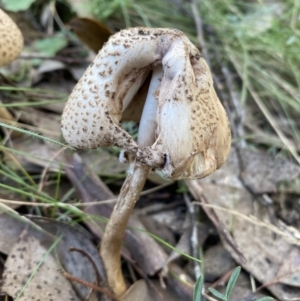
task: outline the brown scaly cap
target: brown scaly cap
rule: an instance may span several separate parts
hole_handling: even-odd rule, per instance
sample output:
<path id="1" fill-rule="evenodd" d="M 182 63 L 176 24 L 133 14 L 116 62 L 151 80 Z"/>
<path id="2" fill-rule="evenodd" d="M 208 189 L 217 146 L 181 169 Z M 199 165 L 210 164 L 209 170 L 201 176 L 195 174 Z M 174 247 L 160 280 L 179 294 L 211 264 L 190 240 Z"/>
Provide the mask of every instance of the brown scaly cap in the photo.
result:
<path id="1" fill-rule="evenodd" d="M 219 100 L 213 87 L 213 81 L 209 68 L 198 50 L 183 33 L 175 29 L 130 28 L 113 35 L 99 53 L 71 94 L 65 108 L 62 118 L 62 131 L 67 143 L 77 148 L 96 148 L 102 146 L 116 145 L 127 151 L 135 154 L 138 160 L 151 167 L 161 169 L 165 177 L 172 179 L 188 178 L 192 179 L 207 176 L 222 165 L 227 157 L 231 142 L 230 129 L 226 113 Z M 145 102 L 141 118 L 137 144 L 132 138 L 120 125 L 122 114 L 136 98 L 137 92 L 149 74 L 152 76 L 149 87 Z"/>
<path id="2" fill-rule="evenodd" d="M 0 8 L 0 66 L 6 65 L 13 61 L 17 57 L 18 57 L 23 47 L 23 37 L 19 29 L 12 19 L 2 10 Z"/>

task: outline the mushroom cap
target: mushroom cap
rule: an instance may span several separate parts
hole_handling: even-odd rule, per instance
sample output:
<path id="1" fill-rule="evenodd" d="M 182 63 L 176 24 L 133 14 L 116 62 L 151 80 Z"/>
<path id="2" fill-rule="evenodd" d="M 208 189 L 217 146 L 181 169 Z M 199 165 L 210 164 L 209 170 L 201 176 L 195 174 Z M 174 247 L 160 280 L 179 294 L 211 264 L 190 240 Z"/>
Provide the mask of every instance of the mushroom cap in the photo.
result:
<path id="1" fill-rule="evenodd" d="M 215 92 L 213 85 L 213 81 L 209 68 L 198 50 L 183 33 L 175 29 L 135 28 L 130 28 L 113 35 L 99 53 L 71 94 L 62 115 L 62 131 L 67 143 L 77 148 L 93 148 L 114 145 L 135 154 L 136 158 L 149 167 L 161 169 L 166 178 L 174 179 L 187 178 L 193 179 L 207 176 L 222 165 L 226 159 L 230 148 L 231 140 L 230 128 L 226 113 Z M 120 121 L 124 112 L 132 111 L 133 107 L 137 108 L 138 113 L 142 115 L 139 130 L 137 143 L 122 127 Z M 151 78 L 147 95 L 137 93 L 150 74 Z M 142 105 L 133 106 L 135 102 L 141 104 L 145 103 L 141 114 Z"/>
<path id="2" fill-rule="evenodd" d="M 19 55 L 22 50 L 23 46 L 23 38 L 22 34 L 17 26 L 14 22 L 4 11 L 0 9 L 0 66 L 8 64 L 14 60 Z"/>
<path id="3" fill-rule="evenodd" d="M 174 179 L 187 178 L 191 179 L 202 178 L 208 175 L 223 165 L 229 152 L 231 143 L 231 136 L 230 127 L 226 113 L 217 96 L 213 86 L 213 80 L 208 66 L 204 59 L 198 52 L 194 45 L 190 44 L 188 48 L 183 41 L 177 41 L 165 56 L 162 62 L 163 66 L 169 66 L 165 70 L 159 89 L 156 91 L 159 108 L 157 115 L 158 122 L 157 137 L 153 148 L 158 151 L 163 152 L 166 160 L 162 170 L 164 177 Z"/>

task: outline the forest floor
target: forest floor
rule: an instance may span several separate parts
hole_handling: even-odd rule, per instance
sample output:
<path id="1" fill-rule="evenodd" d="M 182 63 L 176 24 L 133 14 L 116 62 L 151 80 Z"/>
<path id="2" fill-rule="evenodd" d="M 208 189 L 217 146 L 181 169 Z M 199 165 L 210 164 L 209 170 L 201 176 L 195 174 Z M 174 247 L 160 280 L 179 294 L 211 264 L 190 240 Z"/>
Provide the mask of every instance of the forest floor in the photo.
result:
<path id="1" fill-rule="evenodd" d="M 181 0 L 112 0 L 62 0 L 58 1 L 2 0 L 0 5 L 18 25 L 24 37 L 24 49 L 18 58 L 8 65 L 0 68 L 0 280 L 0 300 L 48 300 L 167 300 L 211 300 L 250 301 L 269 296 L 279 301 L 300 300 L 300 105 L 300 1 L 264 0 L 260 1 L 216 0 L 187 1 Z M 227 161 L 220 169 L 204 179 L 172 181 L 165 179 L 159 171 L 149 173 L 145 186 L 130 218 L 122 247 L 122 269 L 128 288 L 127 292 L 119 298 L 110 293 L 99 249 L 106 224 L 127 174 L 128 165 L 119 161 L 120 149 L 116 147 L 77 151 L 66 145 L 61 133 L 61 116 L 66 102 L 74 87 L 110 35 L 122 29 L 136 26 L 176 28 L 184 32 L 199 49 L 211 69 L 217 94 L 228 115 L 231 127 L 232 145 Z M 135 140 L 138 135 L 138 122 L 126 121 L 122 126 Z M 200 294 L 195 285 L 197 279 L 204 279 L 204 288 Z M 229 280 L 232 274 L 238 277 L 235 283 Z M 242 272 L 238 275 L 238 265 Z"/>

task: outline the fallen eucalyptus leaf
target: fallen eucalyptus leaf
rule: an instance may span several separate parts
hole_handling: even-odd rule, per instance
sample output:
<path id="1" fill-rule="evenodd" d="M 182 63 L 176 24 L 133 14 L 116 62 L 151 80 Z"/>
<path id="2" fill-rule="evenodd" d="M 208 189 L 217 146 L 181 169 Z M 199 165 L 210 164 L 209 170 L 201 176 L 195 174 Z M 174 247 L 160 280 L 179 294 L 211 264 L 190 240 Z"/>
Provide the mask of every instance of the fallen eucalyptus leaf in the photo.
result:
<path id="1" fill-rule="evenodd" d="M 7 259 L 5 264 L 2 284 L 0 290 L 18 301 L 41 300 L 45 301 L 62 300 L 79 301 L 68 280 L 59 272 L 60 268 L 61 268 L 56 259 L 50 254 L 51 248 L 49 249 L 45 248 L 35 237 L 29 234 L 27 230 L 24 230 L 19 239 L 12 249 Z M 52 246 L 52 250 L 59 241 L 60 240 L 56 240 Z"/>
<path id="2" fill-rule="evenodd" d="M 61 241 L 57 247 L 57 251 L 58 257 L 65 270 L 72 275 L 78 278 L 91 283 L 95 282 L 99 285 L 102 283 L 106 276 L 104 271 L 103 264 L 98 251 L 92 243 L 91 238 L 88 232 L 78 225 L 76 226 L 72 226 L 62 222 L 46 218 L 31 216 L 30 218 L 34 223 L 42 228 L 56 237 L 61 237 Z M 80 284 L 74 282 L 73 285 L 78 295 L 83 299 L 88 295 L 90 289 Z M 91 263 L 86 256 L 78 252 L 69 252 L 71 247 L 81 250 L 91 258 L 97 268 L 96 272 Z"/>
<path id="3" fill-rule="evenodd" d="M 203 181 L 188 181 L 187 183 L 193 196 L 200 202 L 204 198 L 206 202 L 205 206 L 213 206 L 213 208 L 205 207 L 210 210 L 213 210 L 225 229 L 230 232 L 238 249 L 245 258 L 246 262 L 242 261 L 235 249 L 225 240 L 222 241 L 225 248 L 229 251 L 231 255 L 242 267 L 248 271 L 263 284 L 267 285 L 269 290 L 280 300 L 293 300 L 300 295 L 300 289 L 278 283 L 277 273 L 286 257 L 292 249 L 294 244 L 299 244 L 299 239 L 288 232 L 284 231 L 273 225 L 266 207 L 259 202 L 254 202 L 253 197 L 240 181 L 238 175 L 239 170 L 236 158 L 232 157 L 221 169 Z M 262 178 L 262 189 L 268 188 L 267 184 L 263 186 L 265 182 Z M 276 188 L 275 183 L 267 180 L 272 186 Z M 257 162 L 257 168 L 265 168 L 267 167 L 261 166 Z M 270 174 L 270 170 L 267 170 L 265 174 Z M 263 166 L 263 160 L 259 163 Z M 284 175 L 288 179 L 288 173 Z"/>
<path id="4" fill-rule="evenodd" d="M 0 251 L 6 254 L 10 254 L 18 240 L 23 230 L 27 229 L 27 235 L 38 241 L 43 248 L 48 249 L 60 238 L 60 241 L 56 244 L 55 253 L 57 257 L 56 262 L 73 276 L 91 283 L 95 282 L 101 284 L 105 281 L 105 273 L 103 268 L 101 259 L 97 250 L 91 241 L 88 233 L 78 226 L 74 227 L 64 223 L 54 220 L 45 218 L 33 217 L 28 218 L 21 216 L 16 212 L 8 207 L 0 203 Z M 90 289 L 77 283 L 72 283 L 77 294 L 83 299 L 89 294 Z M 78 252 L 69 252 L 70 247 L 74 247 L 83 251 L 92 259 L 96 266 L 97 271 L 95 271 L 90 261 L 85 256 Z"/>
<path id="5" fill-rule="evenodd" d="M 300 253 L 299 249 L 295 247 L 286 255 L 284 259 L 276 277 L 280 283 L 288 285 L 298 287 L 299 289 L 300 285 Z"/>
<path id="6" fill-rule="evenodd" d="M 158 300 L 153 293 L 149 288 L 144 280 L 140 280 L 136 282 L 126 291 L 126 293 L 122 296 L 121 300 L 124 301 L 158 301 Z"/>

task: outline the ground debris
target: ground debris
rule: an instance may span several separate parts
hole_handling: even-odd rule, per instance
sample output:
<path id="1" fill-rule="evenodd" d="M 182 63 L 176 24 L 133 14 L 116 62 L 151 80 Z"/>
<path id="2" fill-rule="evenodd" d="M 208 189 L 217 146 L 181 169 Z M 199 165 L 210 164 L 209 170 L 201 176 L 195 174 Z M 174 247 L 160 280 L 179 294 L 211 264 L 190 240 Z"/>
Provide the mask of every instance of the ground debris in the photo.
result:
<path id="1" fill-rule="evenodd" d="M 12 249 L 6 261 L 0 291 L 5 293 L 20 301 L 39 300 L 51 301 L 56 300 L 69 300 L 77 301 L 81 300 L 75 294 L 69 281 L 59 272 L 60 267 L 54 257 L 49 252 L 35 237 L 28 234 L 27 230 L 24 230 L 19 239 Z"/>
<path id="2" fill-rule="evenodd" d="M 234 245 L 219 232 L 224 246 L 235 260 L 275 295 L 280 300 L 292 300 L 300 295 L 300 289 L 295 287 L 295 282 L 298 277 L 297 270 L 291 269 L 299 260 L 299 253 L 294 251 L 295 245 L 300 245 L 299 232 L 295 228 L 294 231 L 274 216 L 273 210 L 269 210 L 274 204 L 264 205 L 259 197 L 266 192 L 273 192 L 277 187 L 277 179 L 289 180 L 299 175 L 297 166 L 284 160 L 272 161 L 271 156 L 259 154 L 251 151 L 239 150 L 244 152 L 245 163 L 241 179 L 240 169 L 238 163 L 238 159 L 233 148 L 230 157 L 222 169 L 202 181 L 191 181 L 187 182 L 192 194 L 205 211 L 213 211 L 216 216 L 217 229 L 223 228 L 231 234 Z M 242 254 L 246 261 L 241 260 L 240 254 Z M 246 175 L 245 171 L 252 175 Z M 245 181 L 249 185 L 244 185 Z"/>

